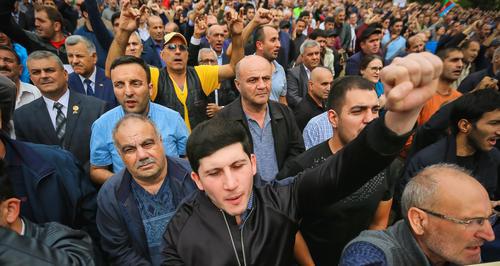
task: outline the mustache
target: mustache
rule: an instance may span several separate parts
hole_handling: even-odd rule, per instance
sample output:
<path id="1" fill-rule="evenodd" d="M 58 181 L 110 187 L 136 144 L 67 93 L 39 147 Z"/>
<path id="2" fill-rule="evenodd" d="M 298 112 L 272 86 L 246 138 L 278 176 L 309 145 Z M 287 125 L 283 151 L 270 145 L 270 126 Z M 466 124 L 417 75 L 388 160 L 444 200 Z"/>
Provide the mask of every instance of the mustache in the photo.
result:
<path id="1" fill-rule="evenodd" d="M 138 168 L 151 163 L 156 163 L 156 159 L 152 158 L 153 157 L 149 157 L 147 158 L 142 160 L 135 163 L 134 167 L 137 168 Z"/>
<path id="2" fill-rule="evenodd" d="M 12 69 L 6 66 L 0 66 L 0 71 L 12 71 Z"/>

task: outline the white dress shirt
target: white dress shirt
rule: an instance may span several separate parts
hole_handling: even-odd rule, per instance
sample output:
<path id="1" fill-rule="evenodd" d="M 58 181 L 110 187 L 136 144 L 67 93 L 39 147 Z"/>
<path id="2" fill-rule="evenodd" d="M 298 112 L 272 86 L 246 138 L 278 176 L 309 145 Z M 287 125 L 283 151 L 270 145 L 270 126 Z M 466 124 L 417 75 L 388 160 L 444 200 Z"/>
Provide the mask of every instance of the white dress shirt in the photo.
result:
<path id="1" fill-rule="evenodd" d="M 56 123 L 57 110 L 54 106 L 55 101 L 44 96 L 42 96 L 46 104 L 47 109 L 53 126 L 55 130 L 57 128 Z M 65 93 L 61 96 L 57 102 L 58 102 L 63 105 L 62 110 L 63 114 L 67 117 L 68 106 L 69 102 L 69 90 L 67 89 Z"/>
<path id="2" fill-rule="evenodd" d="M 19 92 L 16 97 L 15 109 L 16 109 L 37 99 L 41 97 L 41 93 L 37 87 L 28 83 L 20 82 Z"/>

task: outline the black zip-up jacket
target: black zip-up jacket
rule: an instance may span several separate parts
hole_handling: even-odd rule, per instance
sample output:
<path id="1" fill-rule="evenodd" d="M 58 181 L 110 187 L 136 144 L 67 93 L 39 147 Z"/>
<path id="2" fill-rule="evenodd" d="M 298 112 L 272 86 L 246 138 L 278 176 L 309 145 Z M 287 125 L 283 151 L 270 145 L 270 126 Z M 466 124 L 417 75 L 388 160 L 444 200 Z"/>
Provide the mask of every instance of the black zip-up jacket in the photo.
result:
<path id="1" fill-rule="evenodd" d="M 253 205 L 242 225 L 237 225 L 235 218 L 217 208 L 202 191 L 198 191 L 181 205 L 172 219 L 164 235 L 164 246 L 162 250 L 162 265 L 274 265 L 292 265 L 294 241 L 299 219 L 312 214 L 318 214 L 322 207 L 341 199 L 352 193 L 374 176 L 388 166 L 402 148 L 409 134 L 398 136 L 386 128 L 381 119 L 377 119 L 366 127 L 355 140 L 316 168 L 307 170 L 285 185 L 277 182 L 258 187 L 254 185 L 253 192 Z"/>

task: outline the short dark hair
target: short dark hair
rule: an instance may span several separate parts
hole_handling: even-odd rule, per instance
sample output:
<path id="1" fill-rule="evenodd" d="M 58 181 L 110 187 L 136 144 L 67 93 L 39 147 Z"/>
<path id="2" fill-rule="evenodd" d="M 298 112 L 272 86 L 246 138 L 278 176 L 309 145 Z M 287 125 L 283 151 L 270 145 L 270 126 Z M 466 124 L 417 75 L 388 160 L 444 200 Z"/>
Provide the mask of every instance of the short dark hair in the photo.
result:
<path id="1" fill-rule="evenodd" d="M 449 54 L 456 51 L 461 52 L 461 50 L 459 48 L 455 47 L 447 47 L 449 48 L 444 48 L 437 51 L 436 55 L 443 61 L 447 58 L 448 58 Z"/>
<path id="2" fill-rule="evenodd" d="M 236 143 L 241 143 L 244 151 L 249 157 L 253 152 L 253 147 L 251 143 L 247 132 L 239 122 L 220 118 L 215 118 L 203 122 L 197 125 L 192 132 L 188 139 L 186 151 L 192 170 L 196 173 L 198 172 L 200 164 L 200 160 L 214 153 L 223 148 Z"/>
<path id="3" fill-rule="evenodd" d="M 264 28 L 267 27 L 275 29 L 274 28 L 274 27 L 270 25 L 260 25 L 262 26 L 258 26 L 256 30 L 255 28 L 253 39 L 254 39 L 254 47 L 256 47 L 256 42 L 259 41 L 263 41 L 265 39 Z"/>
<path id="4" fill-rule="evenodd" d="M 7 176 L 6 171 L 6 161 L 3 160 L 5 159 L 0 159 L 0 203 L 6 200 L 11 198 L 15 198 L 15 194 L 12 185 L 10 178 Z"/>
<path id="5" fill-rule="evenodd" d="M 299 16 L 299 19 L 306 16 L 311 16 L 310 12 L 308 11 L 302 11 Z"/>
<path id="6" fill-rule="evenodd" d="M 403 20 L 399 18 L 394 17 L 390 20 L 389 29 L 390 29 L 398 22 L 402 22 L 403 24 Z"/>
<path id="7" fill-rule="evenodd" d="M 315 40 L 319 37 L 323 37 L 326 38 L 327 36 L 326 31 L 321 29 L 316 29 L 314 30 L 310 33 L 308 37 L 309 37 L 309 39 Z"/>
<path id="8" fill-rule="evenodd" d="M 329 23 L 335 23 L 335 18 L 331 16 L 327 16 L 329 17 L 326 17 L 324 22 L 326 23 L 324 24 Z"/>
<path id="9" fill-rule="evenodd" d="M 121 12 L 118 12 L 114 13 L 111 17 L 111 21 L 112 25 L 114 24 L 117 19 L 119 19 L 119 18 L 121 14 Z"/>
<path id="10" fill-rule="evenodd" d="M 19 56 L 12 48 L 8 46 L 0 45 L 0 50 L 8 51 L 12 53 L 14 56 L 18 65 L 22 64 L 21 63 L 20 57 Z"/>
<path id="11" fill-rule="evenodd" d="M 42 11 L 46 12 L 48 19 L 52 21 L 53 23 L 56 22 L 60 22 L 61 24 L 61 28 L 63 25 L 63 18 L 60 12 L 55 8 L 50 6 L 40 5 L 36 5 L 35 8 L 35 12 L 39 12 Z"/>
<path id="12" fill-rule="evenodd" d="M 244 11 L 245 16 L 246 15 L 249 9 L 254 9 L 255 11 L 255 9 L 254 5 L 250 3 L 246 3 L 243 7 Z"/>
<path id="13" fill-rule="evenodd" d="M 149 68 L 143 59 L 132 56 L 125 55 L 127 56 L 121 56 L 115 59 L 111 65 L 110 70 L 111 71 L 115 68 L 120 65 L 131 64 L 137 64 L 142 67 L 146 74 L 148 84 L 151 83 L 151 76 Z"/>
<path id="14" fill-rule="evenodd" d="M 345 101 L 345 99 L 347 92 L 352 89 L 371 90 L 375 91 L 375 84 L 365 79 L 360 76 L 348 75 L 336 80 L 333 85 L 329 93 L 327 103 L 327 108 L 332 109 L 338 114 L 340 114 Z"/>
<path id="15" fill-rule="evenodd" d="M 375 54 L 371 54 L 373 55 L 365 55 L 361 61 L 360 66 L 360 70 L 364 70 L 368 67 L 369 63 L 376 59 L 382 61 L 382 65 L 384 61 L 379 55 Z"/>
<path id="16" fill-rule="evenodd" d="M 479 44 L 480 46 L 480 42 L 478 40 L 474 39 L 468 39 L 470 40 L 466 40 L 462 43 L 461 48 L 462 49 L 468 49 L 471 43 L 475 42 Z"/>
<path id="17" fill-rule="evenodd" d="M 465 119 L 474 125 L 479 120 L 480 120 L 484 113 L 491 112 L 496 110 L 500 110 L 500 93 L 493 89 L 484 89 L 469 93 L 465 94 L 454 101 L 450 117 L 451 131 L 456 134 L 458 131 L 458 123 L 461 119 Z"/>

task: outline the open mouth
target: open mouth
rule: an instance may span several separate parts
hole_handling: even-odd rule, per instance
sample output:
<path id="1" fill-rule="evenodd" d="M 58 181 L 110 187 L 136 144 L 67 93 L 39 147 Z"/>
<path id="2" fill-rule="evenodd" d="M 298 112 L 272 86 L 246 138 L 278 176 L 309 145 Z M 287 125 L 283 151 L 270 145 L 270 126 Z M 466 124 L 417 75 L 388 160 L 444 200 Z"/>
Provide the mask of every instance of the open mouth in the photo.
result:
<path id="1" fill-rule="evenodd" d="M 487 141 L 489 144 L 493 146 L 496 145 L 496 140 L 497 142 L 498 137 L 491 137 L 493 138 L 489 138 Z"/>
<path id="2" fill-rule="evenodd" d="M 243 194 L 239 194 L 237 195 L 231 196 L 225 199 L 225 201 L 232 205 L 238 205 L 241 201 Z"/>

